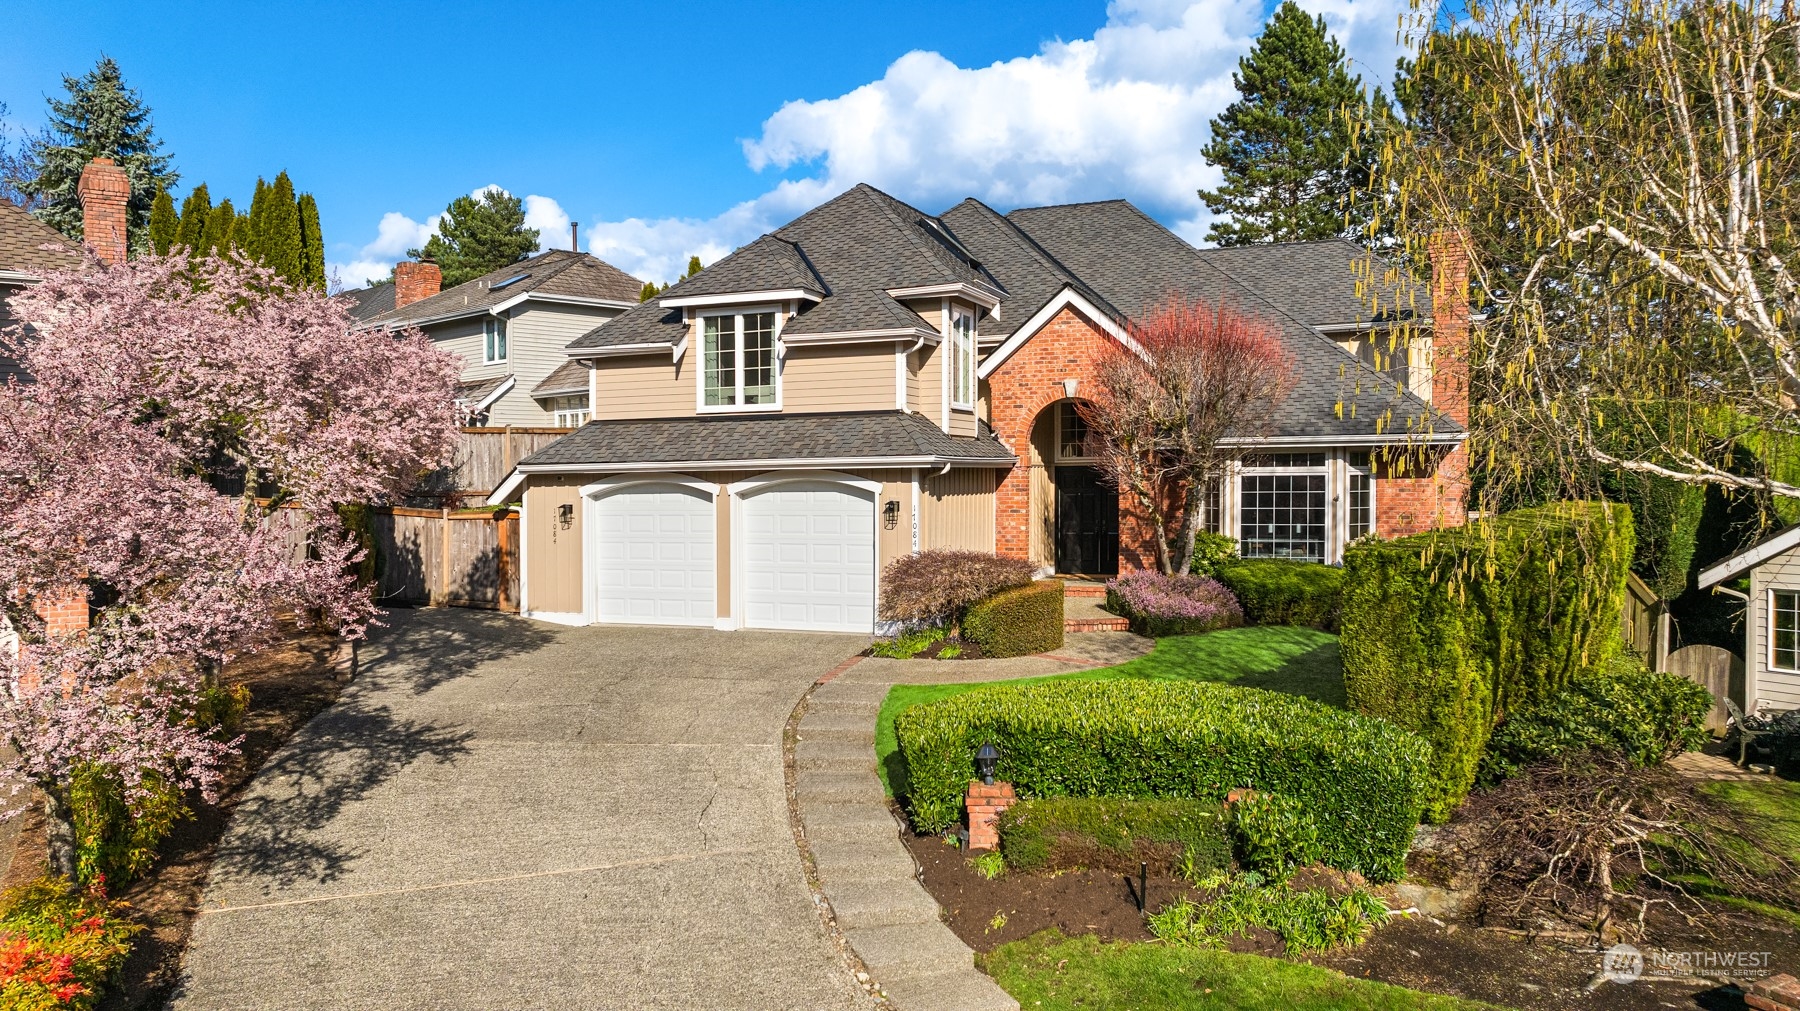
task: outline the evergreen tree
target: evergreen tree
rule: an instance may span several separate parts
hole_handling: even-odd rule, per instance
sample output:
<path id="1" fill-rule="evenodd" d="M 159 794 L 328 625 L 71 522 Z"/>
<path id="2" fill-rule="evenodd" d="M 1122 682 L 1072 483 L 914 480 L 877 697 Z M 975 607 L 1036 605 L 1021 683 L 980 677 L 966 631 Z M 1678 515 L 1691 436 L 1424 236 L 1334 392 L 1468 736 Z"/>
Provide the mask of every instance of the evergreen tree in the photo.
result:
<path id="1" fill-rule="evenodd" d="M 176 242 L 177 232 L 179 223 L 172 198 L 166 190 L 158 192 L 152 203 L 148 224 L 149 241 L 153 252 L 158 256 L 167 255 Z"/>
<path id="2" fill-rule="evenodd" d="M 233 248 L 233 233 L 238 217 L 230 199 L 227 198 L 211 209 L 207 217 L 202 240 L 195 248 L 196 254 L 226 254 Z"/>
<path id="3" fill-rule="evenodd" d="M 259 261 L 263 259 L 263 222 L 266 216 L 268 185 L 259 175 L 246 220 L 240 220 L 240 226 L 234 230 L 234 245 L 250 258 Z"/>
<path id="4" fill-rule="evenodd" d="M 1207 239 L 1226 246 L 1278 241 L 1310 240 L 1342 236 L 1364 240 L 1370 209 L 1361 206 L 1379 145 L 1354 142 L 1358 134 L 1381 121 L 1386 102 L 1379 92 L 1365 97 L 1360 78 L 1350 72 L 1344 49 L 1328 34 L 1323 18 L 1310 17 L 1292 0 L 1283 0 L 1250 53 L 1241 59 L 1233 81 L 1241 96 L 1210 124 L 1213 140 L 1202 150 L 1207 162 L 1223 169 L 1224 181 L 1220 189 L 1198 193 L 1211 211 L 1223 216 L 1211 224 Z"/>
<path id="5" fill-rule="evenodd" d="M 661 292 L 655 282 L 645 281 L 639 292 L 640 302 L 645 302 L 657 296 Z"/>
<path id="6" fill-rule="evenodd" d="M 252 216 L 248 213 L 237 213 L 232 221 L 229 233 L 229 250 L 254 260 L 259 258 L 258 245 L 252 226 Z"/>
<path id="7" fill-rule="evenodd" d="M 324 250 L 316 201 L 310 192 L 299 196 L 299 212 L 302 237 L 303 269 L 304 286 L 324 291 L 327 283 L 325 271 Z"/>
<path id="8" fill-rule="evenodd" d="M 83 214 L 76 188 L 82 171 L 94 157 L 108 157 L 123 167 L 132 186 L 127 215 L 128 236 L 134 251 L 150 248 L 145 230 L 155 195 L 173 186 L 179 178 L 153 129 L 150 112 L 138 92 L 125 86 L 118 65 L 109 57 L 102 57 L 91 72 L 79 78 L 64 75 L 63 84 L 69 96 L 66 100 L 49 99 L 49 124 L 45 139 L 30 152 L 29 179 L 20 188 L 40 204 L 33 213 L 62 233 L 76 240 L 83 238 Z"/>
<path id="9" fill-rule="evenodd" d="M 279 276 L 297 286 L 304 286 L 304 245 L 299 208 L 290 178 L 286 172 L 282 170 L 265 191 L 261 222 L 255 226 L 262 262 Z"/>
<path id="10" fill-rule="evenodd" d="M 460 196 L 451 202 L 439 224 L 439 234 L 432 236 L 423 248 L 408 251 L 410 257 L 428 256 L 440 265 L 445 288 L 461 284 L 524 258 L 538 249 L 539 231 L 525 226 L 522 200 L 497 189 L 489 189 L 478 197 Z"/>
<path id="11" fill-rule="evenodd" d="M 703 269 L 700 259 L 697 255 L 691 255 L 683 279 L 695 276 Z"/>
<path id="12" fill-rule="evenodd" d="M 206 250 L 206 232 L 212 208 L 209 190 L 204 182 L 193 189 L 183 201 L 176 236 L 176 244 L 185 247 L 193 254 L 203 254 Z"/>

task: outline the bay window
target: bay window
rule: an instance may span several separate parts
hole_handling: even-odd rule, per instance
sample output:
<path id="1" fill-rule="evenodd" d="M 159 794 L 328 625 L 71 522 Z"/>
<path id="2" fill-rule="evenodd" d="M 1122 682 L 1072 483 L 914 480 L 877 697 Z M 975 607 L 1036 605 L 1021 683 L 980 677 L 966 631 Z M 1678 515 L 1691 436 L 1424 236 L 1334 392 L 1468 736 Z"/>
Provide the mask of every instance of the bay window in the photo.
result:
<path id="1" fill-rule="evenodd" d="M 1327 514 L 1327 472 L 1325 452 L 1261 454 L 1245 457 L 1239 483 L 1239 552 L 1244 558 L 1278 558 L 1319 562 L 1326 560 Z"/>
<path id="2" fill-rule="evenodd" d="M 953 407 L 972 408 L 975 399 L 976 373 L 975 360 L 976 352 L 975 320 L 973 315 L 959 310 L 953 310 L 951 326 L 951 401 Z"/>
<path id="3" fill-rule="evenodd" d="M 776 314 L 770 311 L 709 316 L 702 318 L 702 408 L 722 408 L 772 406 L 777 403 Z"/>

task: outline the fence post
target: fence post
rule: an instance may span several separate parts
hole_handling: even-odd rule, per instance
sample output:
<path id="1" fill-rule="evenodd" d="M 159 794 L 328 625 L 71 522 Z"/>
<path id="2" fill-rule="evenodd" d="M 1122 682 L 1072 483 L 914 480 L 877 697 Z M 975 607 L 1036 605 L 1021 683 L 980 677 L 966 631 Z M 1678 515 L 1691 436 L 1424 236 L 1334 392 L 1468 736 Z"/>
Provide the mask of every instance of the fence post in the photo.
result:
<path id="1" fill-rule="evenodd" d="M 509 612 L 517 611 L 510 590 L 510 511 L 502 509 L 493 513 L 496 524 L 497 562 L 496 567 L 497 583 L 496 602 L 498 611 Z"/>
<path id="2" fill-rule="evenodd" d="M 504 434 L 502 478 L 511 472 L 514 464 L 513 433 L 511 424 L 505 426 Z"/>
<path id="3" fill-rule="evenodd" d="M 440 553 L 438 579 L 439 593 L 435 595 L 434 603 L 440 606 L 448 606 L 450 595 L 450 584 L 449 580 L 451 539 L 450 532 L 450 510 L 446 506 L 440 510 Z"/>

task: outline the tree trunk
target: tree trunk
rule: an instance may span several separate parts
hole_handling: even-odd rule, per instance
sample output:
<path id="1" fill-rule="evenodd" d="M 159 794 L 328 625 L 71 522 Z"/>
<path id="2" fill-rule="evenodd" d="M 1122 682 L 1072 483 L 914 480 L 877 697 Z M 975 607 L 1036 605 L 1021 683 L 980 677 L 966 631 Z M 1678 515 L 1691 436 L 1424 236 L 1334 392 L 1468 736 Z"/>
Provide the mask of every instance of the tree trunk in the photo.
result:
<path id="1" fill-rule="evenodd" d="M 71 809 L 66 799 L 54 789 L 43 789 L 49 869 L 51 874 L 73 882 L 76 874 L 76 841 Z"/>

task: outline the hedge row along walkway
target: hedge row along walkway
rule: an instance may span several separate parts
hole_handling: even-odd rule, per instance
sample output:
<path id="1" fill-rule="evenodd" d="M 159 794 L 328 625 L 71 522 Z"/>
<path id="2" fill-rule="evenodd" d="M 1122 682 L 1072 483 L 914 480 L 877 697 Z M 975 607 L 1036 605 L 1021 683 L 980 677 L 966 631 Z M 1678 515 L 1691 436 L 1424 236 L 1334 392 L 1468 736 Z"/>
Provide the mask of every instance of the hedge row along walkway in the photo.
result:
<path id="1" fill-rule="evenodd" d="M 894 684 L 984 682 L 1071 672 L 1130 660 L 1150 649 L 1150 641 L 1126 634 L 1099 632 L 1070 635 L 1056 656 L 969 661 L 892 660 L 873 657 L 835 672 L 802 702 L 792 736 L 791 782 L 799 843 L 813 884 L 836 931 L 892 1005 L 903 1011 L 1018 1011 L 1018 1003 L 973 965 L 973 952 L 941 922 L 938 905 L 918 882 L 918 869 L 899 837 L 906 830 L 889 803 L 875 768 L 874 737 L 880 703 Z"/>

